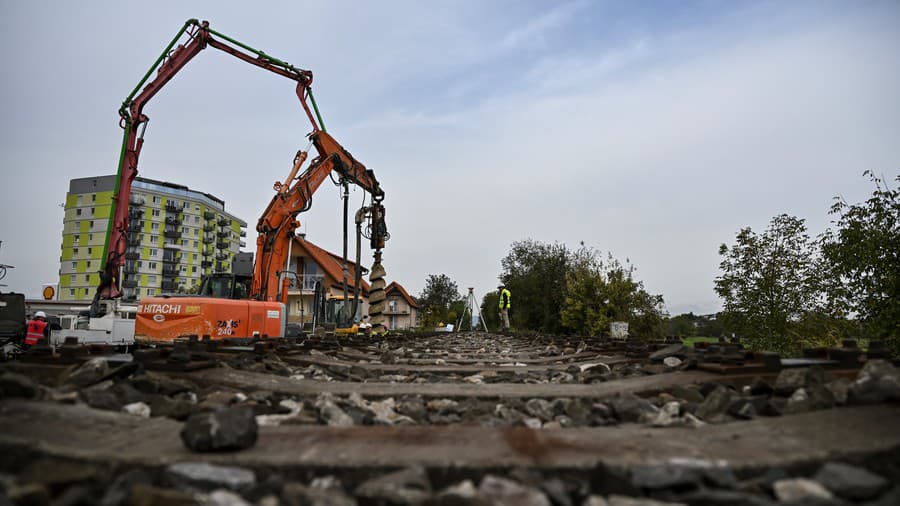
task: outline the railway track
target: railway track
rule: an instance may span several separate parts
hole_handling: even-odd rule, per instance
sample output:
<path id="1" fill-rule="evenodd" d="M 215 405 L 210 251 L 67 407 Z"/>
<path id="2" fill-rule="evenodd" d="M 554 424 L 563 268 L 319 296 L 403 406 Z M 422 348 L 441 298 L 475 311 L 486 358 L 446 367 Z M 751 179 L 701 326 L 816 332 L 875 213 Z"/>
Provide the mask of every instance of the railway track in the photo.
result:
<path id="1" fill-rule="evenodd" d="M 832 354 L 818 350 L 798 362 L 748 352 L 730 343 L 694 351 L 674 342 L 616 342 L 551 336 L 464 333 L 408 336 L 280 339 L 246 344 L 185 340 L 170 347 L 123 349 L 67 345 L 55 350 L 41 350 L 1 367 L 4 384 L 23 378 L 35 384 L 33 395 L 4 395 L 0 408 L 0 470 L 10 473 L 13 494 L 37 493 L 58 501 L 66 492 L 93 503 L 118 490 L 124 502 L 139 503 L 135 490 L 158 501 L 212 501 L 217 489 L 249 504 L 578 504 L 593 501 L 657 500 L 691 504 L 765 504 L 780 499 L 767 475 L 774 468 L 783 480 L 808 478 L 833 460 L 850 463 L 885 479 L 898 479 L 896 462 L 900 454 L 900 407 L 891 401 L 858 406 L 847 393 L 867 357 L 849 346 Z M 180 440 L 190 417 L 232 410 L 250 411 L 256 422 L 255 443 L 240 451 L 197 453 Z M 91 472 L 50 479 L 33 470 L 49 465 L 59 469 L 86 468 Z M 175 477 L 185 462 L 206 465 L 203 480 Z M 221 477 L 242 471 L 253 480 L 237 486 Z M 870 498 L 890 498 L 897 491 L 885 486 Z M 123 476 L 142 476 L 138 483 L 122 485 Z M 800 388 L 809 399 L 797 400 Z"/>

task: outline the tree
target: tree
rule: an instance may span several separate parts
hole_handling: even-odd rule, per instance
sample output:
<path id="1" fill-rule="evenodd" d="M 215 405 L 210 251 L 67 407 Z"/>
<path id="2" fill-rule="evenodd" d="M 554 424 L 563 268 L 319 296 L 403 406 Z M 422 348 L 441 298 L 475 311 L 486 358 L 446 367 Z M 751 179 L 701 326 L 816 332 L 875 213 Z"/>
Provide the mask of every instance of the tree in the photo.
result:
<path id="1" fill-rule="evenodd" d="M 735 244 L 729 247 L 722 243 L 718 252 L 723 258 L 720 267 L 722 274 L 715 279 L 715 291 L 724 300 L 723 323 L 727 331 L 738 333 L 753 348 L 788 353 L 796 352 L 800 344 L 794 323 L 815 306 L 817 290 L 814 273 L 815 247 L 807 234 L 804 220 L 783 214 L 773 218 L 763 235 L 756 234 L 749 227 L 738 231 Z"/>
<path id="2" fill-rule="evenodd" d="M 864 335 L 871 338 L 885 338 L 896 352 L 900 352 L 900 190 L 891 187 L 869 170 L 864 173 L 876 187 L 871 196 L 866 202 L 851 205 L 838 197 L 830 210 L 836 230 L 828 230 L 820 237 L 823 271 L 828 274 L 822 277 L 829 281 L 824 286 L 830 312 L 840 315 L 854 313 L 861 322 Z M 900 175 L 894 179 L 900 183 Z"/>
<path id="3" fill-rule="evenodd" d="M 428 275 L 424 289 L 418 299 L 423 316 L 422 321 L 423 326 L 427 328 L 433 328 L 439 323 L 450 323 L 450 306 L 461 299 L 457 284 L 444 274 L 435 275 Z"/>
<path id="4" fill-rule="evenodd" d="M 681 338 L 690 337 L 698 335 L 699 319 L 691 312 L 668 318 L 666 324 L 666 333 L 669 335 Z"/>
<path id="5" fill-rule="evenodd" d="M 629 323 L 629 333 L 645 337 L 662 336 L 662 296 L 652 295 L 644 290 L 643 283 L 634 278 L 634 267 L 629 264 L 624 265 L 610 255 L 603 261 L 596 250 L 583 246 L 570 256 L 566 279 L 564 303 L 560 310 L 562 324 L 576 333 L 590 335 L 601 335 L 608 331 L 612 321 L 624 321 Z"/>
<path id="6" fill-rule="evenodd" d="M 509 254 L 501 260 L 502 272 L 499 278 L 511 292 L 510 320 L 513 328 L 536 330 L 557 334 L 566 332 L 559 315 L 563 304 L 568 256 L 568 251 L 565 246 L 557 243 L 546 244 L 528 239 L 513 243 Z"/>
<path id="7" fill-rule="evenodd" d="M 499 315 L 499 292 L 495 290 L 485 294 L 482 299 L 482 302 L 480 306 L 481 317 L 488 329 L 499 329 L 501 326 Z"/>

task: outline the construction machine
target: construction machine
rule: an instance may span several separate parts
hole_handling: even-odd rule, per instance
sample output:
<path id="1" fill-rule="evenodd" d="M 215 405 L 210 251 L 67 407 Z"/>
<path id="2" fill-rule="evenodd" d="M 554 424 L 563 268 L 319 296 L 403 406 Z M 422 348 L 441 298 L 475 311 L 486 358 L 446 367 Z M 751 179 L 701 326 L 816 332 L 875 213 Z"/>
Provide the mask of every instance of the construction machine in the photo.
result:
<path id="1" fill-rule="evenodd" d="M 350 183 L 360 186 L 372 196 L 364 214 L 369 220 L 367 229 L 375 259 L 371 272 L 370 315 L 374 323 L 383 322 L 384 298 L 384 270 L 381 264 L 381 251 L 388 236 L 384 220 L 383 192 L 373 172 L 360 163 L 326 131 L 312 92 L 312 72 L 297 68 L 211 29 L 208 22 L 189 19 L 120 107 L 119 114 L 124 134 L 120 156 L 113 212 L 110 217 L 100 280 L 92 306 L 92 314 L 97 313 L 101 300 L 121 297 L 121 271 L 124 264 L 130 195 L 149 117 L 142 112 L 145 104 L 195 56 L 206 47 L 213 47 L 254 65 L 295 81 L 297 96 L 312 126 L 308 139 L 317 154 L 301 172 L 309 151 L 298 150 L 288 177 L 274 184 L 275 194 L 257 224 L 257 250 L 252 277 L 248 279 L 228 274 L 211 276 L 202 281 L 200 296 L 159 296 L 141 298 L 135 323 L 135 341 L 161 344 L 187 335 L 213 339 L 283 337 L 286 320 L 285 306 L 289 281 L 287 270 L 294 233 L 299 226 L 296 216 L 310 207 L 313 194 L 328 177 L 346 189 Z M 345 197 L 345 236 L 346 232 L 346 201 Z"/>

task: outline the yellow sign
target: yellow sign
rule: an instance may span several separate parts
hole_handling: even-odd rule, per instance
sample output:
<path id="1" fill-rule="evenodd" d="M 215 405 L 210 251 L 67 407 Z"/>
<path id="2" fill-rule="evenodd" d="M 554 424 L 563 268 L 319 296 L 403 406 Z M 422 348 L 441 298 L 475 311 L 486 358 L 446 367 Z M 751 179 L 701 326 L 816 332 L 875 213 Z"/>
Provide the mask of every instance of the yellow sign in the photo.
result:
<path id="1" fill-rule="evenodd" d="M 54 287 L 49 285 L 44 287 L 42 294 L 44 299 L 47 300 L 53 300 L 55 293 Z"/>

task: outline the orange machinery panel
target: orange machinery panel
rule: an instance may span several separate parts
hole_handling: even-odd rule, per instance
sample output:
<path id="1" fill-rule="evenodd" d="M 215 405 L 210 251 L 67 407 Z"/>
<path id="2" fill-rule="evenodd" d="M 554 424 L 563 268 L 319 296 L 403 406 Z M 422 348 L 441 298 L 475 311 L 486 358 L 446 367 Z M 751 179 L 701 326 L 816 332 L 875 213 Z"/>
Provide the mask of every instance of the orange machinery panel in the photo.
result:
<path id="1" fill-rule="evenodd" d="M 135 340 L 144 343 L 169 343 L 180 337 L 195 335 L 201 338 L 207 336 L 214 340 L 225 339 L 279 337 L 284 336 L 285 320 L 285 309 L 283 303 L 248 300 L 221 299 L 201 297 L 148 297 L 140 300 L 135 323 Z"/>

